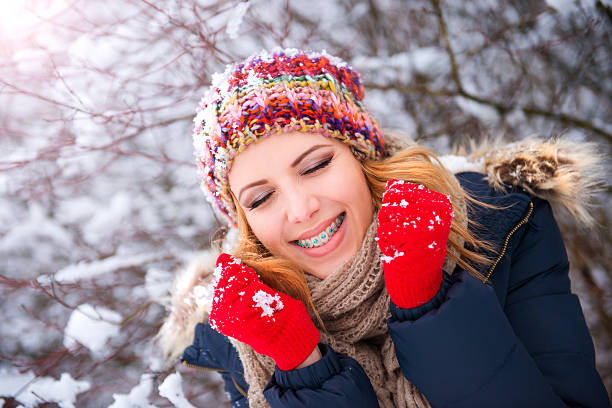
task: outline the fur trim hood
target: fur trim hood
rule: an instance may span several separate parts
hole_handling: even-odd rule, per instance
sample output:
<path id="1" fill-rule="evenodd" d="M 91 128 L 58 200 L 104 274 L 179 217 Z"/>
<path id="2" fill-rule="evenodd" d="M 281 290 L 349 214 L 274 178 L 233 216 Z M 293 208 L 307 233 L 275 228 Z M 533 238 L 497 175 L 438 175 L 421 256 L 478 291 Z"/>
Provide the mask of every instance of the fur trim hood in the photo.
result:
<path id="1" fill-rule="evenodd" d="M 489 184 L 499 190 L 509 187 L 522 189 L 531 195 L 548 200 L 556 211 L 562 208 L 568 211 L 581 226 L 591 226 L 594 222 L 589 210 L 596 194 L 603 186 L 604 169 L 602 157 L 597 153 L 596 145 L 591 143 L 578 143 L 559 138 L 548 140 L 528 139 L 514 143 L 486 142 L 477 147 L 461 148 L 455 154 L 438 157 L 442 164 L 454 174 L 470 171 L 486 174 Z M 193 327 L 206 319 L 212 297 L 213 272 L 218 254 L 212 249 L 201 253 L 192 260 L 187 267 L 177 273 L 168 307 L 169 313 L 156 338 L 167 363 L 173 363 L 193 340 Z M 385 132 L 385 150 L 392 154 L 413 143 L 395 132 Z M 225 240 L 224 251 L 232 252 L 231 242 L 236 242 L 236 230 L 231 230 Z"/>

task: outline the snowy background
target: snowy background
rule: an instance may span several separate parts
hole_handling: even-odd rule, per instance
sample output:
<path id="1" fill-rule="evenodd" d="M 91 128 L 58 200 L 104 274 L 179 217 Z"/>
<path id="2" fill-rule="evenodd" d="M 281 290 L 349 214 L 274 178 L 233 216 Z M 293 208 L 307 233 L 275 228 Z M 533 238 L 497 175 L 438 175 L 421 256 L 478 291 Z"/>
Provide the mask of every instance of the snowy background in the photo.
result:
<path id="1" fill-rule="evenodd" d="M 536 133 L 546 137 L 562 134 L 572 139 L 596 141 L 608 158 L 612 141 L 612 1 L 587 0 L 484 0 L 469 1 L 405 0 L 255 0 L 251 1 L 123 0 L 0 0 L 0 310 L 0 407 L 160 407 L 223 406 L 225 398 L 219 376 L 177 366 L 164 367 L 152 340 L 167 312 L 167 295 L 175 272 L 210 244 L 210 234 L 220 227 L 199 188 L 193 161 L 191 138 L 192 116 L 212 73 L 261 49 L 279 46 L 324 49 L 346 60 L 361 73 L 366 89 L 366 103 L 384 127 L 397 129 L 442 153 L 472 137 L 502 136 L 512 141 Z M 594 211 L 600 227 L 589 231 L 577 230 L 564 214 L 557 214 L 570 252 L 574 288 L 579 294 L 596 345 L 598 369 L 612 391 L 612 254 L 610 250 L 610 188 L 600 194 L 601 208 Z"/>

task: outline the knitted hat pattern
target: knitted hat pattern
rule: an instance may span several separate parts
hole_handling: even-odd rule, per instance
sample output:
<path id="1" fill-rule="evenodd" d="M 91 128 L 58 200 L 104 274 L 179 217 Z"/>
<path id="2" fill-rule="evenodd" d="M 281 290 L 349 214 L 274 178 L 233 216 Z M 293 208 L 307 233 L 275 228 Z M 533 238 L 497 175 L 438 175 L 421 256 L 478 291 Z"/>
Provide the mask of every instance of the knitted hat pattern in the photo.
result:
<path id="1" fill-rule="evenodd" d="M 364 93 L 358 74 L 343 61 L 326 53 L 305 52 L 297 49 L 286 49 L 268 53 L 264 52 L 252 56 L 241 63 L 228 66 L 223 74 L 213 74 L 211 87 L 199 104 L 194 122 L 193 139 L 195 152 L 204 191 L 209 201 L 234 225 L 236 212 L 229 190 L 228 174 L 235 156 L 253 143 L 271 134 L 294 131 L 317 132 L 325 136 L 336 139 L 350 146 L 357 157 L 378 160 L 382 157 L 383 139 L 380 127 L 362 104 Z"/>

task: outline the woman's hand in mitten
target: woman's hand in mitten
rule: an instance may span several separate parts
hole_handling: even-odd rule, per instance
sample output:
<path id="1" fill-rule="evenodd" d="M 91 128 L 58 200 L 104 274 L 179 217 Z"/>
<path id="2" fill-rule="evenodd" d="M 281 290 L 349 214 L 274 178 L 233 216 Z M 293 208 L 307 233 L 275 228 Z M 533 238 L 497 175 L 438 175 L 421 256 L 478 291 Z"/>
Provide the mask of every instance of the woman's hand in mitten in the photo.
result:
<path id="1" fill-rule="evenodd" d="M 454 215 L 450 200 L 447 196 L 422 186 L 394 179 L 388 181 L 378 216 L 379 226 L 377 232 L 378 245 L 381 250 L 387 290 L 393 302 L 398 306 L 404 308 L 412 308 L 422 305 L 434 297 L 442 282 L 442 270 L 452 219 Z"/>
<path id="2" fill-rule="evenodd" d="M 209 319 L 211 326 L 221 333 L 248 344 L 257 352 L 271 357 L 282 371 L 296 368 L 312 353 L 321 335 L 314 325 L 303 303 L 283 293 L 277 291 L 263 284 L 253 269 L 241 263 L 239 259 L 227 254 L 220 254 L 215 272 L 218 278 Z"/>

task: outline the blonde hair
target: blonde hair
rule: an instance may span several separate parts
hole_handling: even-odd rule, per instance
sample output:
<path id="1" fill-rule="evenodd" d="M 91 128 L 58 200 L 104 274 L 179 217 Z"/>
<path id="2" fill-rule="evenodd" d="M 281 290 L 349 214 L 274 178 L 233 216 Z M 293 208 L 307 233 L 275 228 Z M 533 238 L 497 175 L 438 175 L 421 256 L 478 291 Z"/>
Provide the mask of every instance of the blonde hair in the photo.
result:
<path id="1" fill-rule="evenodd" d="M 488 243 L 477 239 L 468 229 L 467 206 L 476 204 L 488 206 L 469 196 L 463 189 L 452 173 L 446 169 L 433 153 L 421 146 L 413 145 L 385 159 L 378 161 L 367 159 L 360 162 L 370 192 L 373 205 L 377 211 L 380 207 L 387 179 L 399 179 L 420 185 L 449 196 L 453 205 L 454 216 L 447 246 L 447 256 L 458 265 L 482 281 L 486 280 L 475 266 L 491 264 L 491 259 L 472 250 L 464 248 L 464 243 L 468 243 L 471 248 L 492 251 L 492 246 Z M 319 321 L 306 281 L 304 270 L 292 261 L 272 255 L 257 238 L 248 224 L 245 214 L 234 195 L 232 195 L 237 212 L 236 218 L 239 234 L 239 243 L 234 255 L 242 259 L 245 264 L 256 270 L 265 284 L 302 301 Z"/>

